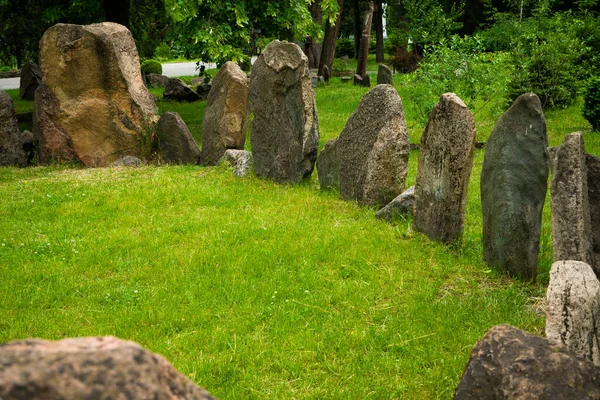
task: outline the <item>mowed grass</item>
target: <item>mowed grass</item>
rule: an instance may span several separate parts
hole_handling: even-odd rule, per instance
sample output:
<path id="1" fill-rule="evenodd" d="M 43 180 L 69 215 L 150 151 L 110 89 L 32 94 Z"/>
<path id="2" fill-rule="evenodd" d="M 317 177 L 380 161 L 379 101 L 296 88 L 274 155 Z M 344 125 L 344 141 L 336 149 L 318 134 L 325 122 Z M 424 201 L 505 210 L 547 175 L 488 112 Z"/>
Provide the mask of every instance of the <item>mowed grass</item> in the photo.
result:
<path id="1" fill-rule="evenodd" d="M 133 168 L 73 169 L 63 166 L 0 169 L 0 292 L 0 342 L 31 337 L 58 339 L 69 336 L 112 335 L 134 341 L 168 358 L 180 371 L 221 399 L 292 399 L 389 398 L 408 399 L 451 398 L 475 342 L 493 325 L 507 323 L 538 334 L 544 333 L 543 301 L 552 257 L 549 197 L 544 212 L 538 283 L 523 284 L 487 267 L 482 259 L 479 180 L 484 150 L 476 151 L 463 237 L 459 243 L 446 247 L 412 230 L 409 219 L 390 224 L 375 220 L 375 210 L 339 200 L 339 193 L 319 191 L 316 174 L 307 182 L 295 186 L 279 185 L 254 177 L 234 178 L 227 167 L 170 166 Z M 316 89 L 321 135 L 320 147 L 339 134 L 366 90 L 334 79 L 330 85 Z M 566 133 L 584 129 L 588 152 L 600 154 L 600 141 L 583 119 L 577 106 L 547 113 L 550 145 L 559 145 Z M 187 122 L 196 140 L 200 141 L 204 102 L 188 104 L 160 101 L 160 111 L 178 111 Z M 414 105 L 404 103 L 412 143 L 418 143 L 423 127 L 415 123 Z M 495 121 L 481 120 L 477 114 L 478 140 L 486 141 Z M 407 184 L 415 183 L 418 152 L 412 151 Z"/>

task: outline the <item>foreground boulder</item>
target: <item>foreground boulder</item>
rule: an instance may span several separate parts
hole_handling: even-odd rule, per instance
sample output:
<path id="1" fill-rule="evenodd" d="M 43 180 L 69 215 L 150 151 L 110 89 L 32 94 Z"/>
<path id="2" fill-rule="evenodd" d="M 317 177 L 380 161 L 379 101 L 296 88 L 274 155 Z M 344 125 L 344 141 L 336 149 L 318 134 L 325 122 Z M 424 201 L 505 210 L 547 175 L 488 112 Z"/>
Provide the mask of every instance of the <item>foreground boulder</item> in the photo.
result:
<path id="1" fill-rule="evenodd" d="M 474 347 L 454 397 L 455 400 L 508 399 L 570 400 L 577 399 L 600 399 L 600 369 L 589 361 L 578 357 L 573 353 L 561 346 L 556 345 L 548 340 L 507 325 L 500 325 L 491 329 Z"/>
<path id="2" fill-rule="evenodd" d="M 244 148 L 246 134 L 250 120 L 249 116 L 248 88 L 249 84 L 248 78 L 238 65 L 232 62 L 226 62 L 215 76 L 205 109 L 202 130 L 202 144 L 201 163 L 207 165 L 217 165 L 219 161 L 227 149 L 236 149 L 240 150 Z"/>
<path id="3" fill-rule="evenodd" d="M 510 108 L 499 119 L 487 142 L 481 175 L 481 195 L 483 218 L 483 237 L 484 259 L 491 266 L 498 267 L 512 275 L 528 280 L 536 280 L 537 270 L 542 212 L 547 190 L 548 165 L 546 123 L 539 98 L 532 92 L 520 96 Z"/>
<path id="4" fill-rule="evenodd" d="M 43 84 L 37 89 L 35 102 L 34 131 L 40 138 L 40 158 L 41 162 L 60 161 L 79 161 L 88 166 L 106 166 L 127 154 L 144 158 L 150 151 L 148 136 L 152 125 L 157 121 L 155 100 L 143 84 L 137 50 L 130 32 L 123 26 L 114 23 L 106 22 L 87 26 L 64 24 L 58 24 L 47 30 L 40 42 L 40 64 L 43 74 Z"/>
<path id="5" fill-rule="evenodd" d="M 31 62 L 26 64 L 21 68 L 20 81 L 19 94 L 20 98 L 31 101 L 33 101 L 35 97 L 35 92 L 42 81 L 42 73 L 40 67 L 36 64 Z"/>
<path id="6" fill-rule="evenodd" d="M 135 343 L 111 337 L 91 337 L 87 338 L 71 338 L 58 341 L 38 340 L 34 339 L 10 342 L 0 346 L 0 398 L 20 400 L 41 400 L 45 399 L 60 400 L 115 399 L 215 400 L 213 396 L 181 374 L 164 358 L 141 347 Z"/>
<path id="7" fill-rule="evenodd" d="M 10 96 L 4 91 L 0 91 L 0 166 L 26 166 L 33 156 L 33 146 L 34 138 L 32 133 L 27 131 L 21 133 L 18 127 L 18 122 L 13 102 Z"/>
<path id="8" fill-rule="evenodd" d="M 319 159 L 318 170 L 322 188 L 334 186 L 338 178 L 335 171 L 339 170 L 339 184 L 341 196 L 344 200 L 355 201 L 362 205 L 382 207 L 386 205 L 403 191 L 406 174 L 408 170 L 409 142 L 402 102 L 396 90 L 390 85 L 379 85 L 365 94 L 356 110 L 351 116 L 339 137 L 326 147 Z"/>
<path id="9" fill-rule="evenodd" d="M 181 164 L 197 164 L 200 156 L 200 151 L 191 134 L 187 126 L 178 113 L 172 112 L 166 112 L 161 117 L 156 126 L 156 131 L 159 150 L 162 160 L 168 163 Z"/>
<path id="10" fill-rule="evenodd" d="M 469 182 L 472 167 L 476 134 L 474 120 L 471 112 L 461 99 L 453 93 L 445 93 L 434 107 L 421 139 L 415 193 L 413 227 L 433 239 L 446 243 L 451 243 L 458 239 L 463 229 Z"/>
<path id="11" fill-rule="evenodd" d="M 169 78 L 167 84 L 163 93 L 163 98 L 179 101 L 183 101 L 192 102 L 197 101 L 201 99 L 199 95 L 191 88 L 184 83 L 181 79 L 177 78 Z"/>
<path id="12" fill-rule="evenodd" d="M 317 156 L 319 136 L 319 130 L 316 104 L 308 67 L 308 59 L 297 44 L 275 40 L 268 45 L 254 64 L 250 78 L 249 98 L 254 117 L 251 126 L 251 143 L 256 174 L 260 177 L 269 178 L 276 182 L 292 183 L 311 176 Z"/>

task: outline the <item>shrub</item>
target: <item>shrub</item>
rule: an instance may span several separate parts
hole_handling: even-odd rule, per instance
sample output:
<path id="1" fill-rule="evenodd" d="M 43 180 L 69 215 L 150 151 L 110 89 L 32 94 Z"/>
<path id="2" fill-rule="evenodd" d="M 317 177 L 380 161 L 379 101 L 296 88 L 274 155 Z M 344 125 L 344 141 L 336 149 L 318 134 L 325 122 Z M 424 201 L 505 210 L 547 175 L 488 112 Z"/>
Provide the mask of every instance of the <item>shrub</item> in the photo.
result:
<path id="1" fill-rule="evenodd" d="M 8 66 L 3 66 L 1 67 L 0 68 L 0 72 L 7 72 L 12 70 L 12 68 Z"/>
<path id="2" fill-rule="evenodd" d="M 333 62 L 332 68 L 332 72 L 333 76 L 346 75 L 351 72 L 350 65 L 346 62 L 343 60 L 339 58 L 335 58 Z"/>
<path id="3" fill-rule="evenodd" d="M 593 131 L 600 131 L 600 76 L 589 78 L 584 87 L 584 94 L 583 117 L 591 123 Z"/>
<path id="4" fill-rule="evenodd" d="M 163 42 L 156 49 L 154 55 L 155 58 L 163 61 L 169 59 L 171 55 L 171 49 L 167 44 Z"/>
<path id="5" fill-rule="evenodd" d="M 162 66 L 160 62 L 155 60 L 146 60 L 141 64 L 141 68 L 148 74 L 149 73 L 158 74 L 162 74 Z"/>
<path id="6" fill-rule="evenodd" d="M 339 58 L 343 56 L 347 56 L 353 58 L 355 55 L 354 41 L 348 38 L 339 38 L 336 43 L 335 58 Z"/>
<path id="7" fill-rule="evenodd" d="M 397 47 L 393 55 L 390 59 L 390 63 L 394 70 L 401 73 L 410 73 L 416 71 L 418 67 L 421 57 L 417 53 L 408 51 L 402 47 Z"/>
<path id="8" fill-rule="evenodd" d="M 237 63 L 240 68 L 245 72 L 246 72 L 250 71 L 251 67 L 252 66 L 250 57 L 246 56 L 242 58 L 237 62 Z"/>

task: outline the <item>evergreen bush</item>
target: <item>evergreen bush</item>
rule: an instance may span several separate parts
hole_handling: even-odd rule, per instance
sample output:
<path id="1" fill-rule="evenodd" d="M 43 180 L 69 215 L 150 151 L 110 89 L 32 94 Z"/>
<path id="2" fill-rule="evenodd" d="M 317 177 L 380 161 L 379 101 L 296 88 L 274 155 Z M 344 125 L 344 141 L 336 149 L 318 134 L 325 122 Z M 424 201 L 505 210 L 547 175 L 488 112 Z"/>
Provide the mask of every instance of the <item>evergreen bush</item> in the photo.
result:
<path id="1" fill-rule="evenodd" d="M 143 62 L 142 61 L 141 67 L 144 71 L 144 72 L 148 74 L 150 73 L 162 75 L 162 66 L 160 62 L 156 60 L 152 60 L 147 60 Z"/>
<path id="2" fill-rule="evenodd" d="M 339 38 L 336 43 L 335 58 L 339 58 L 345 56 L 352 58 L 354 58 L 355 54 L 354 41 L 348 38 Z"/>

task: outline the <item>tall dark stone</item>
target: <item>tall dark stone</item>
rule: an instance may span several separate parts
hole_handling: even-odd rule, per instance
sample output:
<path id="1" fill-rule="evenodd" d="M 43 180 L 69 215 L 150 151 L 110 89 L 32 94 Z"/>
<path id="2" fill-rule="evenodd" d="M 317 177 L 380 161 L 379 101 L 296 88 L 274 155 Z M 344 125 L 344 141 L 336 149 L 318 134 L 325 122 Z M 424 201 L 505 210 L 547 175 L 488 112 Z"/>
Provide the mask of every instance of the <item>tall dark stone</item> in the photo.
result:
<path id="1" fill-rule="evenodd" d="M 394 85 L 393 74 L 392 70 L 387 65 L 383 64 L 379 64 L 378 69 L 377 80 L 377 84 L 387 84 Z"/>
<path id="2" fill-rule="evenodd" d="M 13 102 L 10 96 L 5 91 L 0 91 L 0 166 L 26 166 L 29 162 L 33 155 L 33 143 L 34 139 L 33 134 L 27 131 L 23 132 L 19 131 L 16 114 Z"/>
<path id="3" fill-rule="evenodd" d="M 586 154 L 586 162 L 588 185 L 588 196 L 592 235 L 593 266 L 596 272 L 600 267 L 600 158 L 597 157 L 590 154 Z"/>
<path id="4" fill-rule="evenodd" d="M 21 69 L 19 94 L 20 98 L 31 101 L 33 101 L 35 96 L 35 92 L 37 88 L 42 82 L 42 72 L 40 68 L 37 64 L 31 63 L 26 63 Z"/>
<path id="5" fill-rule="evenodd" d="M 163 161 L 176 164 L 194 164 L 198 163 L 200 155 L 200 151 L 191 134 L 187 126 L 178 113 L 172 112 L 166 112 L 161 117 L 156 126 L 156 131 L 158 139 L 160 153 Z"/>

